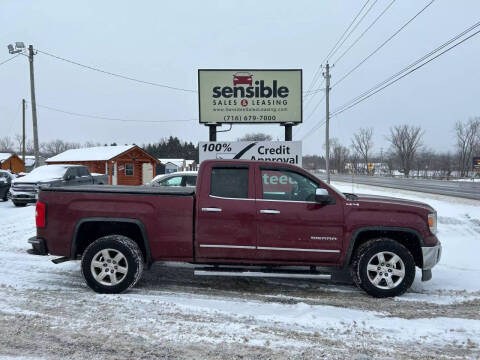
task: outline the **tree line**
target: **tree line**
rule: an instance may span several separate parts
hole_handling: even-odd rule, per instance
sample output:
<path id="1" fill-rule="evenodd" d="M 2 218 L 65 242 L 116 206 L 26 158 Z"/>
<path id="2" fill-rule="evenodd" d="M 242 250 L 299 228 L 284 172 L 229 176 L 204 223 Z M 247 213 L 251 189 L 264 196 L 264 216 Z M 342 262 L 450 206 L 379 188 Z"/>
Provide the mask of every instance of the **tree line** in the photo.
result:
<path id="1" fill-rule="evenodd" d="M 344 145 L 337 138 L 330 139 L 330 169 L 338 173 L 376 174 L 447 178 L 454 177 L 468 177 L 473 175 L 472 170 L 473 157 L 480 156 L 480 116 L 465 121 L 456 123 L 453 130 L 456 142 L 454 151 L 447 151 L 439 152 L 428 149 L 423 143 L 424 130 L 419 126 L 413 126 L 404 124 L 391 127 L 386 139 L 391 146 L 385 151 L 375 151 L 373 139 L 374 128 L 362 128 L 352 135 L 349 145 Z M 198 147 L 191 142 L 185 142 L 176 137 L 171 136 L 167 138 L 162 138 L 157 142 L 145 144 L 141 146 L 145 151 L 156 158 L 180 158 L 198 161 Z M 48 158 L 70 149 L 107 145 L 97 142 L 89 142 L 81 143 L 65 141 L 59 139 L 39 143 L 40 155 L 44 158 Z M 22 153 L 22 136 L 17 135 L 13 137 L 5 136 L 0 138 L 0 152 Z M 311 155 L 303 156 L 303 166 L 308 169 L 325 169 L 325 156 Z M 238 139 L 238 141 L 272 141 L 272 136 L 262 133 L 249 133 Z M 26 155 L 33 155 L 33 142 L 29 139 L 26 143 Z M 108 145 L 116 146 L 117 142 Z M 368 164 L 373 164 L 371 170 Z"/>
<path id="2" fill-rule="evenodd" d="M 386 139 L 391 146 L 385 151 L 375 152 L 373 138 L 374 132 L 373 128 L 362 128 L 352 135 L 349 146 L 341 144 L 339 140 L 335 138 L 330 140 L 330 167 L 336 173 L 351 173 L 364 174 L 381 173 L 387 175 L 394 175 L 447 178 L 454 177 L 467 177 L 475 175 L 472 171 L 473 157 L 480 156 L 480 118 L 476 117 L 463 122 L 457 122 L 454 127 L 454 132 L 456 143 L 454 151 L 446 151 L 440 152 L 429 149 L 422 143 L 425 132 L 420 126 L 399 125 L 391 127 Z M 324 156 L 309 155 L 303 157 L 303 166 L 309 169 L 324 169 L 326 164 Z"/>

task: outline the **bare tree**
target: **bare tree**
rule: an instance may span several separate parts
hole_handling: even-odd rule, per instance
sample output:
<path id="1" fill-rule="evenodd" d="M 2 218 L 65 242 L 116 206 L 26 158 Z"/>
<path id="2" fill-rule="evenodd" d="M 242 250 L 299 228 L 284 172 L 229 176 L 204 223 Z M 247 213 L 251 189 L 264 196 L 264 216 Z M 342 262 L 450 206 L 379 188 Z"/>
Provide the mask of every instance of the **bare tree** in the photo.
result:
<path id="1" fill-rule="evenodd" d="M 373 140 L 372 142 L 373 134 L 373 128 L 360 128 L 358 132 L 354 134 L 352 140 L 351 138 L 352 146 L 353 150 L 357 153 L 359 157 L 361 157 L 365 164 L 365 169 L 368 169 L 368 164 L 370 160 L 370 157 L 373 146 Z"/>
<path id="2" fill-rule="evenodd" d="M 332 168 L 335 169 L 337 173 L 346 173 L 346 165 L 348 160 L 349 152 L 348 148 L 344 146 L 335 138 L 330 140 L 330 148 L 331 148 L 330 152 L 331 156 Z"/>
<path id="3" fill-rule="evenodd" d="M 65 141 L 58 139 L 57 140 L 53 140 L 49 142 L 42 143 L 41 146 L 41 154 L 47 158 L 53 156 L 70 149 L 80 148 L 80 144 L 76 143 L 63 142 Z"/>
<path id="4" fill-rule="evenodd" d="M 237 140 L 239 141 L 270 141 L 272 140 L 272 136 L 267 134 L 261 133 L 248 133 L 250 134 L 246 134 L 242 137 Z"/>
<path id="5" fill-rule="evenodd" d="M 418 150 L 422 144 L 422 138 L 424 133 L 420 127 L 404 125 L 401 125 L 390 128 L 390 135 L 386 138 L 391 144 L 393 151 L 399 160 L 405 176 L 408 177 L 413 166 L 413 163 Z"/>
<path id="6" fill-rule="evenodd" d="M 10 136 L 7 136 L 0 138 L 0 152 L 6 152 L 10 153 L 14 152 L 14 142 Z"/>
<path id="7" fill-rule="evenodd" d="M 460 121 L 455 124 L 455 128 L 457 140 L 457 146 L 460 176 L 467 176 L 471 166 L 473 156 L 475 151 L 480 147 L 479 143 L 480 133 L 480 118 L 475 118 L 471 119 L 464 123 L 460 122 Z"/>

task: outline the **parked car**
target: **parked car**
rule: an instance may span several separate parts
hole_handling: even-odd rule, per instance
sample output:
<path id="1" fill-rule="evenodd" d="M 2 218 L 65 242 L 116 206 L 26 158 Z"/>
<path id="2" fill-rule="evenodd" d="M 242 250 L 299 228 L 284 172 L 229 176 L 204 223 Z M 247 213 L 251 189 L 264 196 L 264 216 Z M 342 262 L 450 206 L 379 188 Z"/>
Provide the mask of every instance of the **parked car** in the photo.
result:
<path id="1" fill-rule="evenodd" d="M 15 177 L 10 171 L 0 170 L 0 199 L 4 201 L 8 201 L 8 196 L 11 185 L 12 180 L 16 178 Z"/>
<path id="2" fill-rule="evenodd" d="M 15 179 L 10 190 L 10 196 L 15 206 L 24 206 L 28 203 L 35 203 L 37 200 L 38 191 L 41 186 L 45 187 L 54 186 L 69 186 L 91 184 L 107 184 L 108 180 L 107 175 L 95 176 L 91 175 L 88 167 L 80 165 L 45 165 L 34 169 L 32 172 L 20 178 Z"/>
<path id="3" fill-rule="evenodd" d="M 182 172 L 176 172 L 168 174 L 164 174 L 156 176 L 153 180 L 145 185 L 150 186 L 172 186 L 195 187 L 197 179 L 198 173 L 197 171 L 184 171 Z"/>
<path id="4" fill-rule="evenodd" d="M 29 241 L 39 253 L 62 256 L 53 263 L 81 258 L 81 270 L 87 284 L 95 291 L 101 293 L 120 293 L 135 285 L 140 278 L 145 265 L 149 267 L 155 261 L 182 261 L 196 264 L 194 275 L 334 279 L 339 270 L 350 273 L 355 284 L 372 296 L 379 297 L 399 296 L 409 289 L 415 277 L 415 266 L 422 268 L 422 281 L 431 279 L 431 270 L 440 260 L 441 245 L 436 236 L 437 213 L 427 204 L 393 198 L 344 194 L 297 166 L 275 162 L 232 160 L 206 160 L 201 164 L 196 188 L 180 187 L 153 187 L 91 186 L 41 188 L 36 209 L 37 235 Z"/>

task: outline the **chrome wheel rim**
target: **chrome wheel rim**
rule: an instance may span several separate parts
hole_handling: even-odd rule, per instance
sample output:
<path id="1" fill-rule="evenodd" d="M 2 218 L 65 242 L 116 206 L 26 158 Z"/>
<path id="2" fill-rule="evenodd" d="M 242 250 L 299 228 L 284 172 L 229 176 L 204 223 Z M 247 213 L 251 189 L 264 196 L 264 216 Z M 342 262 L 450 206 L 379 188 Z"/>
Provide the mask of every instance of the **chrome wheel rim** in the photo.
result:
<path id="1" fill-rule="evenodd" d="M 101 284 L 107 286 L 115 286 L 122 282 L 126 277 L 128 270 L 128 263 L 126 257 L 119 251 L 115 249 L 103 249 L 96 253 L 93 258 L 91 264 L 91 273 L 95 280 Z"/>
<path id="2" fill-rule="evenodd" d="M 388 290 L 395 288 L 402 282 L 405 276 L 405 266 L 403 261 L 399 256 L 392 252 L 380 252 L 372 256 L 367 265 L 367 275 L 370 282 L 379 289 Z"/>

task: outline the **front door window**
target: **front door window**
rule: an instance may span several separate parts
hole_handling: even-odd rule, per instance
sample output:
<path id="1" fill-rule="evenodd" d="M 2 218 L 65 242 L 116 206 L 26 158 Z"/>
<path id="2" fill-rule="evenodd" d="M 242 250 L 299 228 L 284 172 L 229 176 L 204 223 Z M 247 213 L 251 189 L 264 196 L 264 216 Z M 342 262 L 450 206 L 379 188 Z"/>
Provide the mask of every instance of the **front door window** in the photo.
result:
<path id="1" fill-rule="evenodd" d="M 318 185 L 304 175 L 288 170 L 279 169 L 277 170 L 263 170 L 261 170 L 262 186 L 262 198 L 270 200 L 312 202 L 315 200 L 315 191 Z"/>

